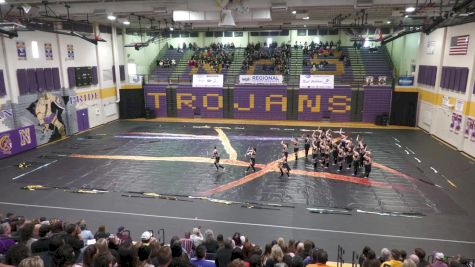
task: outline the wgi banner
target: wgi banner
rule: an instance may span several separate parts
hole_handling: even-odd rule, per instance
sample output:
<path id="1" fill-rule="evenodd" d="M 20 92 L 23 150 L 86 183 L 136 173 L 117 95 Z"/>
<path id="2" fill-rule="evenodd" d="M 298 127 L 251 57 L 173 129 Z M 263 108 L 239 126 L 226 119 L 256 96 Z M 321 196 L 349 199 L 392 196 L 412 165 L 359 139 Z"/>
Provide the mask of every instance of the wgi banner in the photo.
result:
<path id="1" fill-rule="evenodd" d="M 300 75 L 300 88 L 312 88 L 329 89 L 333 89 L 334 87 L 334 75 Z"/>
<path id="2" fill-rule="evenodd" d="M 224 83 L 223 76 L 222 74 L 194 74 L 193 77 L 192 87 L 205 87 L 222 88 Z"/>
<path id="3" fill-rule="evenodd" d="M 239 78 L 239 83 L 242 84 L 283 84 L 283 76 L 281 75 L 240 75 Z"/>

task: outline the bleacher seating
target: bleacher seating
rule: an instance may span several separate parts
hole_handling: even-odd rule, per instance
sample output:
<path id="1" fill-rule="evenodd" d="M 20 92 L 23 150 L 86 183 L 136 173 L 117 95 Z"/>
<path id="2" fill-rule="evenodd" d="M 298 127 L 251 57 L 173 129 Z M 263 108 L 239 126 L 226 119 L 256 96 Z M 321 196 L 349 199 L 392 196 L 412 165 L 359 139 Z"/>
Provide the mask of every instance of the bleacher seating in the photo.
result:
<path id="1" fill-rule="evenodd" d="M 69 266 L 97 267 L 102 266 L 133 266 L 162 267 L 166 266 L 185 267 L 199 266 L 250 267 L 273 267 L 282 266 L 291 267 L 320 266 L 325 267 L 344 266 L 344 249 L 339 245 L 336 255 L 323 250 L 321 243 L 315 243 L 310 240 L 297 241 L 291 240 L 286 241 L 281 237 L 271 237 L 267 240 L 254 240 L 253 237 L 236 232 L 230 238 L 224 238 L 222 234 L 215 235 L 211 228 L 202 233 L 198 227 L 184 231 L 184 235 L 173 235 L 169 243 L 149 231 L 139 232 L 140 238 L 135 242 L 130 230 L 123 226 L 118 227 L 117 232 L 108 232 L 106 225 L 101 225 L 95 233 L 88 229 L 84 219 L 74 223 L 54 218 L 26 218 L 9 212 L 6 217 L 0 216 L 1 227 L 0 242 L 0 266 L 8 267 L 21 266 L 42 266 L 46 267 Z M 404 250 L 384 248 L 376 251 L 366 246 L 360 254 L 354 251 L 351 266 L 367 267 L 376 266 L 444 266 L 471 267 L 475 261 L 459 255 L 454 257 L 448 256 L 437 250 L 428 255 L 422 248 L 416 248 L 408 253 Z M 330 262 L 329 259 L 334 259 L 338 262 Z M 124 225 L 124 221 L 117 224 Z"/>
<path id="2" fill-rule="evenodd" d="M 157 66 L 150 76 L 150 80 L 160 82 L 168 82 L 171 75 L 174 71 L 176 67 L 177 66 L 173 67 L 172 66 L 168 68 L 158 66 L 158 63 Z M 169 49 L 165 48 L 163 49 L 167 49 L 167 50 L 163 56 L 158 60 L 163 59 L 175 60 L 177 64 L 180 62 L 184 54 L 183 50 L 179 53 L 177 49 Z"/>

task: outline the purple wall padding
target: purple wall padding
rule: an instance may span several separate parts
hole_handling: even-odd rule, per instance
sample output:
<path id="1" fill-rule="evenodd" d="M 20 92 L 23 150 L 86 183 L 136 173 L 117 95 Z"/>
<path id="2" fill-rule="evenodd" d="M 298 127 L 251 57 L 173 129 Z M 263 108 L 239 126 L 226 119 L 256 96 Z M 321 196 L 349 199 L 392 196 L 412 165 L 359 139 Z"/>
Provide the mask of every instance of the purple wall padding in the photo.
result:
<path id="1" fill-rule="evenodd" d="M 154 110 L 156 116 L 159 117 L 166 117 L 167 115 L 166 87 L 163 85 L 145 85 L 144 87 L 145 101 L 146 107 L 151 109 Z"/>
<path id="2" fill-rule="evenodd" d="M 97 66 L 92 66 L 92 84 L 97 85 L 98 83 L 98 79 Z"/>
<path id="3" fill-rule="evenodd" d="M 460 87 L 461 73 L 461 69 L 457 68 L 455 69 L 454 82 L 453 90 L 458 91 L 456 92 L 460 91 Z"/>
<path id="4" fill-rule="evenodd" d="M 116 81 L 115 66 L 114 64 L 112 67 L 113 82 L 115 83 Z"/>
<path id="5" fill-rule="evenodd" d="M 350 121 L 351 107 L 351 98 L 352 92 L 350 87 L 340 87 L 342 88 L 328 89 L 299 89 L 298 104 L 297 108 L 298 112 L 298 119 L 312 121 L 322 120 L 322 118 L 330 118 L 331 121 L 340 122 L 345 122 Z"/>
<path id="6" fill-rule="evenodd" d="M 44 70 L 45 82 L 46 90 L 50 91 L 54 89 L 53 77 L 52 70 L 51 68 L 45 68 Z"/>
<path id="7" fill-rule="evenodd" d="M 68 67 L 67 70 L 68 74 L 68 78 L 69 86 L 70 89 L 75 87 L 76 85 L 75 68 L 73 67 Z"/>
<path id="8" fill-rule="evenodd" d="M 278 120 L 286 120 L 287 104 L 287 86 L 236 86 L 234 90 L 234 118 L 241 119 L 255 119 Z M 251 107 L 252 98 L 254 101 L 254 107 Z"/>
<path id="9" fill-rule="evenodd" d="M 119 65 L 120 79 L 120 81 L 125 81 L 125 66 L 123 65 Z"/>
<path id="10" fill-rule="evenodd" d="M 27 74 L 26 69 L 17 69 L 17 79 L 20 95 L 23 95 L 28 94 L 28 89 Z"/>
<path id="11" fill-rule="evenodd" d="M 0 96 L 5 96 L 6 94 L 6 87 L 4 77 L 3 70 L 0 70 Z"/>
<path id="12" fill-rule="evenodd" d="M 417 83 L 431 86 L 435 86 L 435 83 L 437 71 L 437 67 L 435 66 L 420 65 L 417 79 Z"/>
<path id="13" fill-rule="evenodd" d="M 442 71 L 440 83 L 440 87 L 443 88 L 447 88 L 448 80 L 448 71 L 447 67 L 442 67 Z"/>
<path id="14" fill-rule="evenodd" d="M 450 69 L 449 67 L 449 80 L 447 88 L 451 90 L 454 90 L 455 86 L 455 79 L 456 69 L 451 67 Z"/>
<path id="15" fill-rule="evenodd" d="M 52 68 L 53 85 L 53 89 L 56 90 L 60 89 L 61 87 L 60 79 L 59 68 Z"/>
<path id="16" fill-rule="evenodd" d="M 467 68 L 461 68 L 460 72 L 460 76 L 459 91 L 463 93 L 467 92 L 466 91 L 467 83 L 468 79 L 468 75 L 469 69 Z"/>
<path id="17" fill-rule="evenodd" d="M 45 71 L 43 68 L 37 68 L 36 71 L 36 78 L 38 86 L 38 91 L 42 92 L 47 90 L 46 89 Z"/>
<path id="18" fill-rule="evenodd" d="M 392 91 L 391 87 L 387 86 L 380 87 L 378 86 L 364 86 L 364 91 L 363 114 L 363 122 L 367 122 L 374 123 L 377 115 L 382 115 L 380 114 L 384 113 L 390 114 L 391 101 Z"/>
<path id="19" fill-rule="evenodd" d="M 181 86 L 176 89 L 177 113 L 177 117 L 194 117 L 196 114 L 204 118 L 222 118 L 223 116 L 224 103 L 223 90 L 220 88 L 202 88 L 186 86 Z"/>
<path id="20" fill-rule="evenodd" d="M 38 91 L 38 84 L 36 78 L 36 69 L 27 69 L 27 77 L 28 89 L 29 93 L 37 93 Z"/>

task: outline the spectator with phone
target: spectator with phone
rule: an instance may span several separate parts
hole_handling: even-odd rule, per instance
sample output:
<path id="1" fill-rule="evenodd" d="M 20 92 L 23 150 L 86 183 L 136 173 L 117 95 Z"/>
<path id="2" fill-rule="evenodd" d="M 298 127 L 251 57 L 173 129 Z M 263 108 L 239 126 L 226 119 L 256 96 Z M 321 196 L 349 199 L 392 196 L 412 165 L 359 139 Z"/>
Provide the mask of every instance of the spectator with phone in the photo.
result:
<path id="1" fill-rule="evenodd" d="M 192 232 L 193 232 L 191 236 L 190 237 L 192 241 L 193 239 L 194 247 L 197 247 L 202 244 L 204 239 L 202 234 L 201 233 L 200 227 L 195 227 Z"/>

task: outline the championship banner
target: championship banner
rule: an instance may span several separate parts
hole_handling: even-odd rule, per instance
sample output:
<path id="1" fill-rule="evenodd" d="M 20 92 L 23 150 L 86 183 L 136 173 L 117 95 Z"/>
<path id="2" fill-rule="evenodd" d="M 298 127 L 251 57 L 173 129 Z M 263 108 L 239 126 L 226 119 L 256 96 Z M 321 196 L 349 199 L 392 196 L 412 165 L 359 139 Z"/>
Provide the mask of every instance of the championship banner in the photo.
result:
<path id="1" fill-rule="evenodd" d="M 19 153 L 25 151 L 35 148 L 37 145 L 36 139 L 35 130 L 34 126 L 30 126 L 11 130 L 6 132 L 0 133 L 0 159 L 8 157 Z"/>
<path id="2" fill-rule="evenodd" d="M 329 89 L 333 89 L 334 87 L 334 75 L 300 75 L 300 88 L 306 88 Z"/>
<path id="3" fill-rule="evenodd" d="M 223 74 L 194 74 L 193 77 L 192 87 L 205 87 L 218 88 L 222 88 L 224 84 Z"/>
<path id="4" fill-rule="evenodd" d="M 265 85 L 274 84 L 282 85 L 283 83 L 283 76 L 281 75 L 240 75 L 239 78 L 239 83 L 242 84 L 252 84 L 256 85 L 261 84 Z"/>

